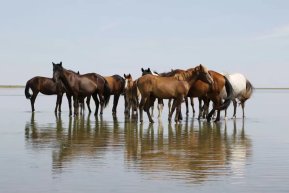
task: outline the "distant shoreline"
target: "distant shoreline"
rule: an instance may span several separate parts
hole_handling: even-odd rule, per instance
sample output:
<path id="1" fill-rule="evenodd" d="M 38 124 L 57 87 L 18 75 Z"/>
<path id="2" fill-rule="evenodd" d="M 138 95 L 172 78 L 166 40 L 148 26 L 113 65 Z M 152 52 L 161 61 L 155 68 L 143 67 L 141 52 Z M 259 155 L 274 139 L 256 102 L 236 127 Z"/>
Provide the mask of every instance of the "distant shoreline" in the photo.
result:
<path id="1" fill-rule="evenodd" d="M 253 89 L 262 90 L 289 90 L 289 87 L 285 88 L 287 87 L 257 87 L 259 88 L 255 88 Z M 0 88 L 25 88 L 25 86 L 23 85 L 0 85 Z"/>
<path id="2" fill-rule="evenodd" d="M 22 85 L 0 85 L 0 88 L 23 88 L 26 86 Z"/>

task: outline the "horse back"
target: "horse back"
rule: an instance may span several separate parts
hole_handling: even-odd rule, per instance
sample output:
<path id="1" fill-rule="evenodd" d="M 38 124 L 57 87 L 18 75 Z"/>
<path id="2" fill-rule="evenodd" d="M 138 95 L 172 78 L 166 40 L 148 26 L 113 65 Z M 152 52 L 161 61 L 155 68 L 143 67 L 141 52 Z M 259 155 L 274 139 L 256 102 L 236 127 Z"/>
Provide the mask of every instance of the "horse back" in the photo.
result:
<path id="1" fill-rule="evenodd" d="M 121 94 L 123 92 L 124 88 L 125 81 L 124 80 L 121 76 L 117 75 L 112 75 L 114 76 L 108 76 L 104 77 L 107 82 L 111 92 L 111 94 Z"/>
<path id="2" fill-rule="evenodd" d="M 57 88 L 56 84 L 53 80 L 52 78 L 44 77 L 40 76 L 36 76 L 29 80 L 29 84 L 30 88 L 34 91 L 36 90 L 42 93 L 43 94 L 48 95 L 57 94 Z"/>

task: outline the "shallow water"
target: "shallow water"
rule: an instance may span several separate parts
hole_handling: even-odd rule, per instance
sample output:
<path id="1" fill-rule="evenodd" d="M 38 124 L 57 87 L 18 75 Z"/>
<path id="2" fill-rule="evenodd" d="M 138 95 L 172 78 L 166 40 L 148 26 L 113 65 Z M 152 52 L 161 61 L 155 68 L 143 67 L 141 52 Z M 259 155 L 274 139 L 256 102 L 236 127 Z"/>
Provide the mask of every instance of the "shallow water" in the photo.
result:
<path id="1" fill-rule="evenodd" d="M 289 126 L 288 121 L 289 115 L 288 104 L 289 90 L 256 90 L 252 98 L 246 103 L 246 116 L 244 120 L 240 118 L 224 120 L 217 124 L 197 120 L 190 115 L 179 124 L 169 124 L 167 120 L 167 106 L 160 121 L 154 116 L 155 123 L 150 125 L 145 115 L 143 125 L 133 119 L 128 119 L 123 116 L 123 98 L 120 99 L 117 116 L 113 118 L 111 114 L 111 106 L 104 110 L 104 116 L 96 118 L 92 115 L 86 114 L 77 118 L 69 117 L 66 99 L 63 100 L 63 112 L 58 115 L 53 114 L 56 96 L 46 96 L 40 95 L 36 100 L 36 112 L 31 114 L 29 101 L 24 98 L 24 89 L 0 89 L 1 122 L 0 127 L 0 190 L 5 193 L 16 192 L 104 192 L 168 192 L 289 192 Z M 238 118 L 242 111 L 238 108 Z M 229 116 L 232 111 L 230 106 Z"/>

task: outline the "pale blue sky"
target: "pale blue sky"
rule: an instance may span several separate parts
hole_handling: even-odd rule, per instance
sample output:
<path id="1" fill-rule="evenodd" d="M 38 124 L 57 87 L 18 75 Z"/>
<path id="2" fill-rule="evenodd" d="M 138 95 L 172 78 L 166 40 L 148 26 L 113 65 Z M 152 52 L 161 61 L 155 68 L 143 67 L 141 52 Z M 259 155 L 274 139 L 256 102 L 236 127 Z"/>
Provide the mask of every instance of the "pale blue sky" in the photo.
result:
<path id="1" fill-rule="evenodd" d="M 221 72 L 240 72 L 244 74 L 251 80 L 255 87 L 273 86 L 280 87 L 289 87 L 289 1 L 285 0 L 217 0 L 114 0 L 51 0 L 47 1 L 33 0 L 12 0 L 6 1 L 0 0 L 0 67 L 1 65 L 0 84 L 25 84 L 27 80 L 36 75 L 52 77 L 52 62 L 63 62 L 64 67 L 83 73 L 90 72 L 96 72 L 103 75 L 130 73 L 136 78 L 141 74 L 140 67 L 149 67 L 158 71 L 168 71 L 172 68 L 190 68 L 202 63 L 210 69 Z"/>

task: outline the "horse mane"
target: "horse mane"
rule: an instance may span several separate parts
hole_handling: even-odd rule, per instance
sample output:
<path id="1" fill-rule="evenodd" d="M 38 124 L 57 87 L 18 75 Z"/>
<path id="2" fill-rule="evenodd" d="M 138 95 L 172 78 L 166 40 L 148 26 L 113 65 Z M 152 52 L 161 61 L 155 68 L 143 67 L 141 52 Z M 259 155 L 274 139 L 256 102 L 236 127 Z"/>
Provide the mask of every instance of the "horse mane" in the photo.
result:
<path id="1" fill-rule="evenodd" d="M 174 76 L 179 73 L 183 72 L 185 70 L 177 69 L 172 69 L 172 70 L 168 72 L 159 73 L 158 72 L 159 76 L 166 77 L 170 77 Z"/>
<path id="2" fill-rule="evenodd" d="M 174 77 L 178 80 L 185 80 L 187 81 L 191 79 L 192 78 L 192 74 L 197 70 L 195 68 L 191 68 L 187 70 L 181 70 L 177 69 L 178 71 L 179 72 L 175 73 Z"/>

